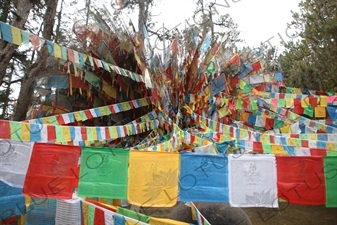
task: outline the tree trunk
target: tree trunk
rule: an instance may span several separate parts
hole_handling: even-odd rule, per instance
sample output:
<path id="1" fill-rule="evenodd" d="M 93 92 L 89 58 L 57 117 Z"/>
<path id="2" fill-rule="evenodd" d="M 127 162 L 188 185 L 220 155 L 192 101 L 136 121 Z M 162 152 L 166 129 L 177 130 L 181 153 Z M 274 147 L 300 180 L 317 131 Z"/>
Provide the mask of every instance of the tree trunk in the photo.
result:
<path id="1" fill-rule="evenodd" d="M 14 52 L 18 47 L 17 45 L 11 44 L 4 41 L 0 41 L 0 87 L 2 84 L 3 80 L 6 73 L 6 70 Z M 11 25 L 18 28 L 23 29 L 27 21 L 29 14 L 30 11 L 33 6 L 33 5 L 32 1 L 26 0 L 19 0 L 18 3 L 16 13 L 17 15 Z"/>
<path id="2" fill-rule="evenodd" d="M 10 100 L 9 98 L 11 93 L 11 84 L 13 76 L 14 69 L 14 65 L 11 63 L 9 66 L 11 70 L 10 71 L 10 72 L 5 75 L 8 77 L 7 86 L 4 93 L 4 96 L 2 110 L 2 115 L 0 115 L 0 119 L 7 119 L 7 115 L 6 114 L 7 110 Z"/>
<path id="3" fill-rule="evenodd" d="M 27 112 L 32 102 L 34 93 L 33 84 L 35 78 L 42 75 L 46 67 L 46 64 L 49 54 L 48 50 L 46 45 L 44 45 L 41 50 L 38 57 L 36 62 L 31 65 L 26 69 L 24 78 L 22 80 L 21 87 L 17 103 L 16 109 L 14 113 L 13 120 L 18 121 L 25 120 Z M 58 4 L 58 0 L 46 0 L 46 4 L 47 8 L 44 15 L 44 19 L 43 23 L 44 25 L 42 35 L 44 39 L 50 40 L 53 35 L 53 30 L 55 22 L 56 10 Z"/>
<path id="4" fill-rule="evenodd" d="M 144 38 L 143 25 L 145 26 L 147 22 L 148 18 L 148 16 L 149 12 L 148 12 L 150 1 L 148 0 L 139 0 L 138 3 L 139 10 L 138 15 L 138 31 L 140 40 L 143 42 Z"/>

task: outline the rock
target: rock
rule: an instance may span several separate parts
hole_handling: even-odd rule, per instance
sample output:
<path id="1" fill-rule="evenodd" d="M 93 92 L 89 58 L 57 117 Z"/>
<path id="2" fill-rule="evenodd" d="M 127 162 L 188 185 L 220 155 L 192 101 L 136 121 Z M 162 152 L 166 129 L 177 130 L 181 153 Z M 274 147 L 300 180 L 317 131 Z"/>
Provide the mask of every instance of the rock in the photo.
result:
<path id="1" fill-rule="evenodd" d="M 219 203 L 194 202 L 194 203 L 203 216 L 206 218 L 211 225 L 227 225 L 225 224 L 234 225 L 252 225 L 249 218 L 245 212 L 240 208 L 229 207 L 229 204 Z M 192 219 L 191 207 L 186 206 L 184 202 L 179 202 L 175 207 L 169 215 L 170 219 L 181 221 L 181 222 L 194 223 L 196 224 L 197 221 Z"/>

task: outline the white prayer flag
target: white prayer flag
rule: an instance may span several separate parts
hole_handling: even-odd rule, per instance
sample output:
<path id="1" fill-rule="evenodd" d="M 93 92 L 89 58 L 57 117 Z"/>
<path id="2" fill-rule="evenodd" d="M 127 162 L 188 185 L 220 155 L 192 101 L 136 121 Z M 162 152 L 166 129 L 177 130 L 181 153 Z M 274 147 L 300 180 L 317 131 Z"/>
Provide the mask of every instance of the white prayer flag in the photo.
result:
<path id="1" fill-rule="evenodd" d="M 243 155 L 239 156 L 231 154 L 228 157 L 229 163 L 228 167 L 229 171 L 228 175 L 229 189 L 229 202 L 232 207 L 262 207 L 277 208 L 278 206 L 277 188 L 276 165 L 276 160 L 274 155 Z"/>

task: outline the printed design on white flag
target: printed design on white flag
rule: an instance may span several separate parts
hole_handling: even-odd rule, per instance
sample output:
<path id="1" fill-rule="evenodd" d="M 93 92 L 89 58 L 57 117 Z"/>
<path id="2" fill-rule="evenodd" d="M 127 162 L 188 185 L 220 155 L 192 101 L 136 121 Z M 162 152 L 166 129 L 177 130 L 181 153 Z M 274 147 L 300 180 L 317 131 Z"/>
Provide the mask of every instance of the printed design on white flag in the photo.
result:
<path id="1" fill-rule="evenodd" d="M 23 186 L 31 156 L 32 151 L 33 143 L 29 143 L 17 141 L 7 140 L 0 140 L 0 167 L 1 171 L 0 176 L 0 180 L 9 185 L 13 187 L 23 188 Z"/>
<path id="2" fill-rule="evenodd" d="M 277 208 L 278 206 L 277 188 L 276 165 L 275 155 L 243 155 L 239 157 L 231 154 L 228 156 L 229 162 L 229 202 L 232 207 L 260 207 Z"/>

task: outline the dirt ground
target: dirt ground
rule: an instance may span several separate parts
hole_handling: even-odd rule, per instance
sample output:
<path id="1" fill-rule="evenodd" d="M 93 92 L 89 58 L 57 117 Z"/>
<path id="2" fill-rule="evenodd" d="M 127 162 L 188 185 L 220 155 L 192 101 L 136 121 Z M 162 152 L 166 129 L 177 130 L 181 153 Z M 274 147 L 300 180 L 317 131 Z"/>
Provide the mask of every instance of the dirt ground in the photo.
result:
<path id="1" fill-rule="evenodd" d="M 244 209 L 244 210 L 250 218 L 253 225 L 257 225 L 261 224 L 266 225 L 317 225 L 337 225 L 337 208 L 327 208 L 324 206 L 310 206 L 296 205 L 284 203 L 279 203 L 279 211 L 275 209 L 257 208 L 248 208 Z"/>
<path id="2" fill-rule="evenodd" d="M 337 225 L 337 208 L 327 208 L 323 205 L 324 206 L 308 206 L 288 204 L 283 202 L 279 204 L 279 209 L 259 208 L 243 208 L 249 217 L 253 225 Z M 144 209 L 140 209 L 140 212 L 151 216 L 164 218 L 168 216 L 172 209 L 173 208 L 148 208 Z"/>

